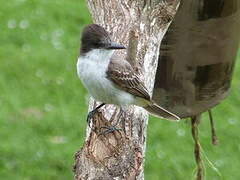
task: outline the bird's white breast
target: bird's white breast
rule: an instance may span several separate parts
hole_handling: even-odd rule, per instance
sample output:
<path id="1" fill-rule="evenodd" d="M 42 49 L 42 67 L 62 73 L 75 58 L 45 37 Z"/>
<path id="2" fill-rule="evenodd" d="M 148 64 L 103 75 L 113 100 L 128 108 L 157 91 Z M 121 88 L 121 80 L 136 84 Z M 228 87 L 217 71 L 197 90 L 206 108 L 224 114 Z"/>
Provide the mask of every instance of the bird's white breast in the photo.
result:
<path id="1" fill-rule="evenodd" d="M 135 104 L 135 97 L 132 95 L 128 93 L 117 88 L 116 87 L 110 80 L 106 78 L 106 73 L 113 51 L 107 50 L 93 50 L 89 52 L 84 56 L 80 56 L 78 59 L 77 66 L 77 70 L 79 78 L 81 79 L 84 85 L 92 96 L 97 100 L 105 103 L 112 104 L 122 105 Z"/>

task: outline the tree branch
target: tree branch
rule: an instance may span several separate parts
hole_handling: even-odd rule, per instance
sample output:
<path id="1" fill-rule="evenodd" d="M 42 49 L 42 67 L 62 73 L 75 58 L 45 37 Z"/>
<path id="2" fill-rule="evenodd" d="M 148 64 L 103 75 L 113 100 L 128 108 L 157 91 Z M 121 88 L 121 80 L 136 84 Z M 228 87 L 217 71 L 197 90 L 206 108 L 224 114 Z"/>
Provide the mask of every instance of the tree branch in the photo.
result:
<path id="1" fill-rule="evenodd" d="M 111 179 L 115 178 L 122 179 L 136 179 L 140 180 L 144 178 L 143 171 L 143 166 L 146 143 L 146 134 L 148 118 L 146 111 L 139 107 L 131 106 L 123 112 L 121 117 L 119 116 L 120 112 L 119 108 L 113 105 L 105 105 L 97 114 L 93 119 L 92 124 L 92 129 L 88 128 L 86 140 L 83 147 L 76 153 L 75 159 L 76 163 L 74 167 L 75 177 L 76 180 L 85 179 Z M 138 67 L 147 88 L 152 93 L 157 65 L 160 43 L 170 23 L 170 18 L 168 21 L 162 20 L 169 16 L 165 10 L 161 15 L 162 6 L 157 6 L 153 9 L 149 8 L 142 8 L 146 1 L 130 0 L 88 0 L 88 4 L 95 23 L 102 25 L 113 35 L 113 39 L 126 45 L 129 41 L 129 48 L 127 54 L 122 51 L 117 52 L 124 59 L 127 55 L 127 59 L 133 66 Z M 122 123 L 116 127 L 124 130 L 117 131 L 105 135 L 101 134 L 103 126 L 110 126 L 116 123 L 120 118 Z M 90 109 L 97 104 L 92 99 L 90 102 Z"/>

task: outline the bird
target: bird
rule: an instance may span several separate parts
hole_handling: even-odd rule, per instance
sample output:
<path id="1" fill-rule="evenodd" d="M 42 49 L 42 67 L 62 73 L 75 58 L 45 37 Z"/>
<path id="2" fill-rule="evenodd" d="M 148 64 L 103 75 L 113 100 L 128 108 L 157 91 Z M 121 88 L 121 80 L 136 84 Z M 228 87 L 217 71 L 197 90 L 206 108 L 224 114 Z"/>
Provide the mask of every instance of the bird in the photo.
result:
<path id="1" fill-rule="evenodd" d="M 82 32 L 80 54 L 77 61 L 77 73 L 84 86 L 92 97 L 96 100 L 102 102 L 102 103 L 89 113 L 87 121 L 94 116 L 97 110 L 106 104 L 113 104 L 121 107 L 125 107 L 129 105 L 135 105 L 143 108 L 153 115 L 162 118 L 174 121 L 178 121 L 180 118 L 175 114 L 156 104 L 150 95 L 148 90 L 131 65 L 126 59 L 118 55 L 113 51 L 126 49 L 126 47 L 113 41 L 112 40 L 109 33 L 101 26 L 96 24 L 90 24 L 85 27 Z"/>

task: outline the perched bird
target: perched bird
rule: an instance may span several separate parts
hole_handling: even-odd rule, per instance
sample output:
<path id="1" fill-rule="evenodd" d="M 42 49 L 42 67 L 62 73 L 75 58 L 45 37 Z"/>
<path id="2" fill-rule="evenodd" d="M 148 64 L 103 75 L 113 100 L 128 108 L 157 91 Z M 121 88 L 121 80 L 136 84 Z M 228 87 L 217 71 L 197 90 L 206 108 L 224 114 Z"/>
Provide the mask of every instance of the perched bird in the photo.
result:
<path id="1" fill-rule="evenodd" d="M 101 107 L 106 104 L 114 104 L 123 107 L 129 105 L 134 105 L 142 107 L 155 116 L 171 120 L 179 120 L 178 116 L 161 107 L 154 103 L 149 94 L 147 89 L 134 70 L 130 64 L 127 60 L 114 54 L 114 50 L 127 49 L 122 45 L 118 44 L 112 41 L 108 32 L 102 27 L 96 24 L 92 24 L 85 27 L 82 33 L 80 55 L 77 62 L 77 73 L 83 84 L 90 94 L 95 100 L 103 102 L 102 104 L 89 113 L 88 118 L 91 118 L 97 110 Z"/>

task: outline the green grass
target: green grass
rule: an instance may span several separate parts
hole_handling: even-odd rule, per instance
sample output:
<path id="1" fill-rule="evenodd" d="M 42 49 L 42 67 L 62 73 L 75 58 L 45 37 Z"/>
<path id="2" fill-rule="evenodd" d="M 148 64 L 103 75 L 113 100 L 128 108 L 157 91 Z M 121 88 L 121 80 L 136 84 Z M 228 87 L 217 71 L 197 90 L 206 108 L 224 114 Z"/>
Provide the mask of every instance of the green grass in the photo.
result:
<path id="1" fill-rule="evenodd" d="M 0 13 L 0 132 L 0 179 L 12 180 L 31 180 L 72 179 L 73 175 L 71 171 L 74 160 L 74 153 L 82 146 L 85 135 L 87 104 L 86 92 L 77 77 L 75 67 L 77 57 L 79 53 L 79 36 L 83 26 L 91 22 L 89 13 L 83 0 L 74 0 L 68 1 L 60 0 L 56 1 L 42 0 L 21 0 L 5 1 L 1 0 Z M 154 180 L 158 179 L 167 180 L 184 180 L 192 179 L 195 166 L 193 155 L 193 143 L 191 137 L 189 123 L 181 122 L 177 124 L 152 118 L 149 121 L 145 171 L 146 180 Z M 222 179 L 231 180 L 240 179 L 240 164 L 239 157 L 240 151 L 239 120 L 240 82 L 237 78 L 240 74 L 240 64 L 237 63 L 232 93 L 229 98 L 216 108 L 214 110 L 218 135 L 220 139 L 219 147 L 213 147 L 210 142 L 209 123 L 205 115 L 200 128 L 201 142 L 207 156 L 216 166 L 222 174 L 222 178 L 211 168 L 207 167 L 207 179 L 215 180 Z"/>

